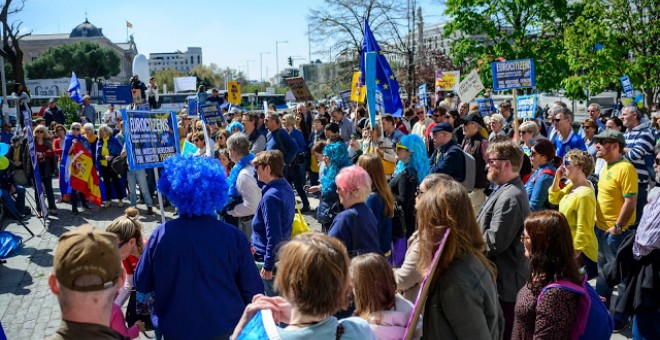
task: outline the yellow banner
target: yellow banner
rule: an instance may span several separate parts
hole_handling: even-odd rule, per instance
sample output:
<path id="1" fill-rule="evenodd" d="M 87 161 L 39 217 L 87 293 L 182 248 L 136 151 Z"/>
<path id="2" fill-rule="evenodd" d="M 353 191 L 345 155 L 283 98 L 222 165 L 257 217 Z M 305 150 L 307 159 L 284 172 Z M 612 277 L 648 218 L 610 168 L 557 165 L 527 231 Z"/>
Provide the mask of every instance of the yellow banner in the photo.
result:
<path id="1" fill-rule="evenodd" d="M 236 105 L 240 105 L 241 103 L 241 87 L 239 83 L 234 81 L 230 81 L 229 83 L 228 81 L 228 99 L 231 104 Z"/>
<path id="2" fill-rule="evenodd" d="M 362 84 L 360 80 L 361 76 L 361 72 L 354 72 L 354 73 L 351 85 L 351 93 L 350 100 L 354 102 L 360 103 L 364 103 L 366 95 L 366 87 Z"/>
<path id="3" fill-rule="evenodd" d="M 435 92 L 442 91 L 453 91 L 458 92 L 458 86 L 460 79 L 460 71 L 436 71 L 435 82 Z"/>

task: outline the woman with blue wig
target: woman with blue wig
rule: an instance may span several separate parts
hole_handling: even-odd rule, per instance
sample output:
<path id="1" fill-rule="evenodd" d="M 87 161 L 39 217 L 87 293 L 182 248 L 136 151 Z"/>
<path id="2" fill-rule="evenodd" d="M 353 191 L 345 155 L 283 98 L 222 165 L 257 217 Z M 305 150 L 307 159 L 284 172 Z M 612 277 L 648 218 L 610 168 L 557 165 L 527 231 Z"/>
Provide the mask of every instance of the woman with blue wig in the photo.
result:
<path id="1" fill-rule="evenodd" d="M 415 230 L 415 207 L 414 209 L 416 191 L 419 185 L 429 173 L 430 165 L 427 156 L 426 148 L 423 139 L 417 135 L 411 134 L 402 137 L 396 147 L 397 156 L 398 162 L 389 184 L 389 186 L 395 198 L 397 204 L 402 208 L 403 219 L 393 219 L 392 233 L 392 238 L 394 245 L 392 252 L 392 256 L 395 267 L 401 264 L 405 256 L 406 240 L 412 235 Z M 395 223 L 399 220 L 405 221 L 405 226 L 400 223 Z"/>
<path id="2" fill-rule="evenodd" d="M 235 227 L 218 220 L 216 213 L 224 207 L 227 201 L 228 186 L 223 167 L 217 160 L 210 158 L 175 155 L 165 160 L 158 188 L 178 210 L 180 217 L 160 225 L 152 233 L 134 274 L 134 286 L 138 293 L 154 293 L 153 319 L 157 319 L 158 327 L 165 338 L 227 339 L 242 316 L 243 310 L 256 294 L 264 294 L 264 287 L 251 253 L 249 242 L 241 231 Z"/>
<path id="3" fill-rule="evenodd" d="M 321 185 L 310 187 L 308 191 L 312 193 L 320 191 L 321 195 L 317 212 L 317 219 L 322 226 L 323 231 L 327 232 L 333 221 L 334 216 L 339 211 L 333 211 L 333 206 L 337 209 L 341 209 L 339 206 L 339 198 L 336 192 L 336 186 L 335 179 L 340 170 L 345 167 L 352 165 L 348 152 L 348 149 L 345 143 L 339 141 L 328 144 L 324 147 L 323 152 L 325 166 L 321 180 Z"/>
<path id="4" fill-rule="evenodd" d="M 243 133 L 244 131 L 244 127 L 241 122 L 235 121 L 234 121 L 227 126 L 227 131 L 231 132 L 230 133 L 230 134 L 239 133 Z"/>

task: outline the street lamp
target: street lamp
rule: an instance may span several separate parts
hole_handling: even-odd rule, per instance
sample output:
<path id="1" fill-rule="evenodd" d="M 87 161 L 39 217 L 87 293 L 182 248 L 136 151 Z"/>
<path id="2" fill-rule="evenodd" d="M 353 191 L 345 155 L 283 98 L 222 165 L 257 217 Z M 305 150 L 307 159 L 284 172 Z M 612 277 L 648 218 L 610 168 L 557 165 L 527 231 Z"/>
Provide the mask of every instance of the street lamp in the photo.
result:
<path id="1" fill-rule="evenodd" d="M 246 60 L 246 74 L 248 82 L 250 77 L 249 72 L 249 63 L 251 62 L 255 62 L 255 60 Z"/>
<path id="2" fill-rule="evenodd" d="M 277 41 L 275 42 L 276 46 L 276 77 L 278 73 L 279 75 L 279 59 L 278 48 L 278 44 L 283 43 L 288 43 L 288 41 Z"/>
<path id="3" fill-rule="evenodd" d="M 260 56 L 260 81 L 262 82 L 264 81 L 263 76 L 263 64 L 262 66 L 263 60 L 263 55 L 266 54 L 270 54 L 270 52 L 259 52 Z"/>

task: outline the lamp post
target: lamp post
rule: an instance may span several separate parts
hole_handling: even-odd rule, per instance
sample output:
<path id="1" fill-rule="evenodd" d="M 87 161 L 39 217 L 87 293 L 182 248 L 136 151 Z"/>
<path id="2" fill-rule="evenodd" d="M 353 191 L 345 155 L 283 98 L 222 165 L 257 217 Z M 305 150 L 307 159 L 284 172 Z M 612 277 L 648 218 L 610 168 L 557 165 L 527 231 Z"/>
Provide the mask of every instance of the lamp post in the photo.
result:
<path id="1" fill-rule="evenodd" d="M 271 52 L 259 52 L 260 56 L 260 81 L 262 82 L 264 81 L 263 76 L 263 56 L 264 54 L 268 54 Z"/>
<path id="2" fill-rule="evenodd" d="M 278 44 L 282 43 L 288 43 L 288 41 L 277 41 L 275 42 L 276 46 L 276 77 L 279 73 L 279 57 L 278 48 Z"/>

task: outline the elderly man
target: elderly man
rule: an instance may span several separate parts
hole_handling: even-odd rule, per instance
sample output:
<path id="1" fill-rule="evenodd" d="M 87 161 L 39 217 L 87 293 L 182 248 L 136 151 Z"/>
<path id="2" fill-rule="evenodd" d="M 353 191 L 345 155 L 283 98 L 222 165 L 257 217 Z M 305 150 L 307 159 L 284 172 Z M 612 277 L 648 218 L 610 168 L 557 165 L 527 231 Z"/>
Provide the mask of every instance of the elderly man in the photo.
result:
<path id="1" fill-rule="evenodd" d="M 303 131 L 312 131 L 313 115 L 307 108 L 307 106 L 303 103 L 301 103 L 297 105 L 296 109 L 298 113 L 302 115 L 303 119 L 303 122 L 306 128 L 306 130 L 301 127 L 302 132 Z"/>
<path id="2" fill-rule="evenodd" d="M 87 119 L 86 123 L 87 122 L 96 123 L 97 121 L 97 115 L 95 109 L 95 108 L 91 103 L 91 98 L 88 94 L 83 97 L 83 102 L 80 107 L 79 110 L 79 115 L 82 119 L 83 117 Z"/>
<path id="3" fill-rule="evenodd" d="M 505 318 L 505 328 L 504 339 L 509 339 L 511 335 L 514 317 L 514 308 L 518 292 L 529 276 L 528 260 L 524 255 L 524 250 L 519 238 L 523 231 L 524 221 L 530 213 L 529 198 L 519 175 L 523 160 L 523 151 L 519 146 L 510 141 L 496 142 L 489 145 L 486 151 L 488 156 L 487 167 L 488 171 L 487 178 L 497 186 L 488 198 L 479 212 L 477 219 L 486 243 L 486 256 L 496 265 L 498 274 L 496 280 L 500 302 Z"/>
<path id="4" fill-rule="evenodd" d="M 279 115 L 271 112 L 266 115 L 265 124 L 269 132 L 266 138 L 266 150 L 278 150 L 283 154 L 285 165 L 287 166 L 292 163 L 298 153 L 298 147 L 295 141 L 281 125 L 281 121 Z"/>
<path id="5" fill-rule="evenodd" d="M 412 133 L 417 135 L 424 139 L 425 139 L 425 133 L 428 126 L 433 123 L 433 119 L 427 116 L 424 109 L 420 104 L 415 107 L 415 115 L 418 119 L 416 123 L 412 126 Z"/>
<path id="6" fill-rule="evenodd" d="M 262 151 L 266 150 L 266 137 L 258 131 L 257 126 L 259 119 L 259 115 L 251 112 L 247 112 L 242 115 L 241 122 L 245 130 L 245 134 L 246 134 L 250 143 L 250 153 L 255 154 L 255 155 Z"/>
<path id="7" fill-rule="evenodd" d="M 230 203 L 226 208 L 227 214 L 235 219 L 235 225 L 244 233 L 248 240 L 252 240 L 252 220 L 254 216 L 258 205 L 262 197 L 261 190 L 258 185 L 255 175 L 255 168 L 251 163 L 255 156 L 250 150 L 250 142 L 245 134 L 241 133 L 237 133 L 230 136 L 227 141 L 227 146 L 231 161 L 235 163 L 228 178 L 229 190 L 229 199 Z"/>
<path id="8" fill-rule="evenodd" d="M 84 225 L 61 235 L 55 250 L 53 270 L 48 279 L 48 284 L 51 291 L 57 298 L 61 311 L 61 322 L 59 328 L 49 339 L 53 340 L 74 339 L 126 339 L 109 327 L 113 308 L 113 303 L 119 288 L 123 286 L 126 274 L 121 264 L 121 259 L 119 251 L 119 241 L 114 234 L 99 230 L 90 225 Z"/>
<path id="9" fill-rule="evenodd" d="M 642 123 L 642 114 L 636 106 L 627 106 L 622 109 L 621 120 L 626 127 L 626 131 L 624 135 L 626 144 L 623 150 L 625 158 L 634 166 L 637 173 L 639 181 L 636 207 L 637 215 L 636 224 L 641 218 L 643 208 L 647 201 L 648 188 L 649 182 L 649 170 L 654 154 L 655 139 L 649 122 Z"/>
<path id="10" fill-rule="evenodd" d="M 334 107 L 331 112 L 331 116 L 333 121 L 339 125 L 340 135 L 343 140 L 348 144 L 353 136 L 355 135 L 355 127 L 352 121 L 344 116 L 344 112 L 342 111 L 340 107 Z M 311 125 L 310 128 L 311 131 Z"/>
<path id="11" fill-rule="evenodd" d="M 586 151 L 587 149 L 583 139 L 578 135 L 574 133 L 571 122 L 572 123 L 573 116 L 570 110 L 566 108 L 557 108 L 554 117 L 554 127 L 557 133 L 556 133 L 551 141 L 555 144 L 556 151 L 556 155 L 563 158 L 569 150 L 576 149 Z"/>
<path id="12" fill-rule="evenodd" d="M 461 149 L 452 138 L 454 130 L 451 124 L 447 122 L 443 122 L 435 125 L 431 131 L 434 144 L 436 148 L 429 160 L 431 173 L 442 173 L 450 176 L 459 182 L 464 182 L 466 174 L 466 163 L 465 156 Z"/>
<path id="13" fill-rule="evenodd" d="M 52 121 L 58 124 L 65 124 L 65 117 L 63 111 L 57 107 L 56 101 L 53 97 L 49 101 L 48 108 L 44 112 L 43 118 L 44 116 L 46 126 L 51 126 Z"/>

